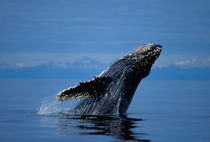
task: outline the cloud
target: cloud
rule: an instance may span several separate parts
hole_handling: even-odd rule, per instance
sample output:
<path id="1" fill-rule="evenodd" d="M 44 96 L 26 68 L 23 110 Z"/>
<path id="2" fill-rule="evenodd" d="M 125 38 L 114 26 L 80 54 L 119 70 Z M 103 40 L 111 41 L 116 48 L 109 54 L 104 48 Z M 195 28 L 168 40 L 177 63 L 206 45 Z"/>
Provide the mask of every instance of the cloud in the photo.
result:
<path id="1" fill-rule="evenodd" d="M 11 69 L 15 69 L 32 68 L 38 68 L 36 67 L 47 68 L 45 67 L 49 68 L 66 69 L 70 69 L 87 70 L 92 70 L 105 68 L 108 65 L 101 62 L 100 62 L 88 57 L 83 57 L 79 59 L 71 62 L 61 62 L 63 61 L 55 62 L 50 62 L 42 64 L 34 65 L 33 65 L 22 63 L 13 64 L 9 65 L 8 63 L 4 62 L 0 62 L 0 70 Z"/>
<path id="2" fill-rule="evenodd" d="M 22 63 L 14 65 L 18 68 L 30 67 L 28 66 L 30 65 L 24 64 L 20 64 Z"/>
<path id="3" fill-rule="evenodd" d="M 194 58 L 187 60 L 183 60 L 175 62 L 175 65 L 180 67 L 187 68 L 191 68 L 196 67 L 203 68 L 208 67 L 209 69 L 210 65 L 210 59 L 209 58 L 207 59 L 201 59 Z"/>
<path id="4" fill-rule="evenodd" d="M 197 60 L 197 58 L 193 58 L 192 61 L 192 62 L 196 62 Z"/>
<path id="5" fill-rule="evenodd" d="M 180 66 L 189 64 L 189 61 L 179 61 L 175 63 L 176 65 Z"/>
<path id="6" fill-rule="evenodd" d="M 172 66 L 174 66 L 184 68 L 210 68 L 210 58 L 206 57 L 189 57 L 191 56 L 187 57 L 174 56 L 170 57 L 167 57 L 158 59 L 157 63 L 156 61 L 153 68 L 160 68 L 158 69 L 164 68 L 168 68 Z M 179 59 L 179 60 L 176 59 L 180 58 Z"/>
<path id="7" fill-rule="evenodd" d="M 176 65 L 181 66 L 188 65 L 198 62 L 197 58 L 192 58 L 191 60 L 179 61 L 175 63 Z"/>

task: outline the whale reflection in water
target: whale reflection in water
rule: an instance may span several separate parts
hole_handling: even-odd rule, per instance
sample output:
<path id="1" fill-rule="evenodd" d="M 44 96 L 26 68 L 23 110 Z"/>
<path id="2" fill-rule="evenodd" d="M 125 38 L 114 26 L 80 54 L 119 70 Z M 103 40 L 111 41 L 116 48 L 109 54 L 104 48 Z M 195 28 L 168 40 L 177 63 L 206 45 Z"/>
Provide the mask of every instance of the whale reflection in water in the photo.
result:
<path id="1" fill-rule="evenodd" d="M 138 127 L 137 123 L 144 120 L 140 119 L 132 118 L 127 117 L 127 115 L 113 116 L 109 116 L 89 115 L 68 115 L 64 114 L 63 116 L 59 117 L 57 117 L 58 121 L 58 124 L 59 132 L 56 134 L 61 135 L 94 135 L 109 136 L 113 137 L 118 141 L 138 141 L 147 142 L 151 140 L 143 139 L 144 138 L 137 139 L 140 137 L 144 137 L 148 135 L 145 133 L 138 133 L 133 131 L 134 128 Z M 74 132 L 72 132 L 72 129 L 74 129 Z M 73 124 L 72 120 L 73 121 L 75 122 Z M 76 126 L 75 124 L 76 121 Z"/>

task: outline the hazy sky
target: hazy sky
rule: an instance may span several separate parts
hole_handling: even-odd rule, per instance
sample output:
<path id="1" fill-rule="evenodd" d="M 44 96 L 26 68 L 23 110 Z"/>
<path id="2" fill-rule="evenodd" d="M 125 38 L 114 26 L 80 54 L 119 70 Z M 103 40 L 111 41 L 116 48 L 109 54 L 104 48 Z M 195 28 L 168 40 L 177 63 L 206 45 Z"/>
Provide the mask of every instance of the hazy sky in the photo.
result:
<path id="1" fill-rule="evenodd" d="M 23 0 L 0 0 L 0 63 L 6 63 L 12 65 L 18 64 L 35 65 L 51 62 L 71 62 L 83 57 L 89 57 L 105 63 L 109 63 L 115 60 L 121 56 L 132 51 L 140 45 L 145 45 L 150 42 L 152 42 L 163 45 L 163 51 L 157 65 L 164 66 L 171 64 L 195 66 L 210 66 L 210 0 L 178 0 L 174 1 L 162 0 L 90 0 Z"/>

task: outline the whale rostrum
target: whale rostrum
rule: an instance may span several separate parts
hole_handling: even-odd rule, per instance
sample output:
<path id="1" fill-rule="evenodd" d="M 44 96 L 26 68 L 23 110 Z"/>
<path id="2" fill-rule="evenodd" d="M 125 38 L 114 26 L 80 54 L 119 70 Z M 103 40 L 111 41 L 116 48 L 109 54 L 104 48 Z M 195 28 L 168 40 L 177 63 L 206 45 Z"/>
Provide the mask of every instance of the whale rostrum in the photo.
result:
<path id="1" fill-rule="evenodd" d="M 141 46 L 133 52 L 121 58 L 115 62 L 106 69 L 98 76 L 94 76 L 92 80 L 85 82 L 80 82 L 77 86 L 66 89 L 62 91 L 57 94 L 57 99 L 61 101 L 67 100 L 71 99 L 82 98 L 75 108 L 74 107 L 73 113 L 81 115 L 99 115 L 110 114 L 112 115 L 125 113 L 129 106 L 139 82 L 144 78 L 149 75 L 152 66 L 155 61 L 159 56 L 163 46 L 150 43 L 145 47 Z"/>

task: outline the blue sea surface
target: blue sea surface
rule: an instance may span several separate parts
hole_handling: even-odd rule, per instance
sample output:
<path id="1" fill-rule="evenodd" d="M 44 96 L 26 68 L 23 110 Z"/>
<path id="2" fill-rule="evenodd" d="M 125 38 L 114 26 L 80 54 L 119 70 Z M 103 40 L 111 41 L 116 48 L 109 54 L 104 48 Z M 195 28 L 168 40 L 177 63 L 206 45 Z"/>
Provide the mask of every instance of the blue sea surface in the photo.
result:
<path id="1" fill-rule="evenodd" d="M 35 142 L 40 141 L 72 141 L 88 142 L 97 141 L 136 141 L 173 142 L 187 142 L 185 141 L 196 142 L 200 141 L 205 142 L 210 142 L 210 81 L 188 81 L 166 80 L 154 80 L 144 79 L 140 84 L 135 94 L 127 114 L 119 117 L 113 116 L 108 117 L 98 116 L 75 116 L 68 114 L 68 111 L 75 106 L 78 100 L 58 102 L 55 97 L 58 92 L 72 85 L 73 86 L 79 83 L 75 80 L 43 79 L 0 79 L 0 88 L 1 92 L 0 97 L 0 141 L 4 142 L 23 141 Z"/>

